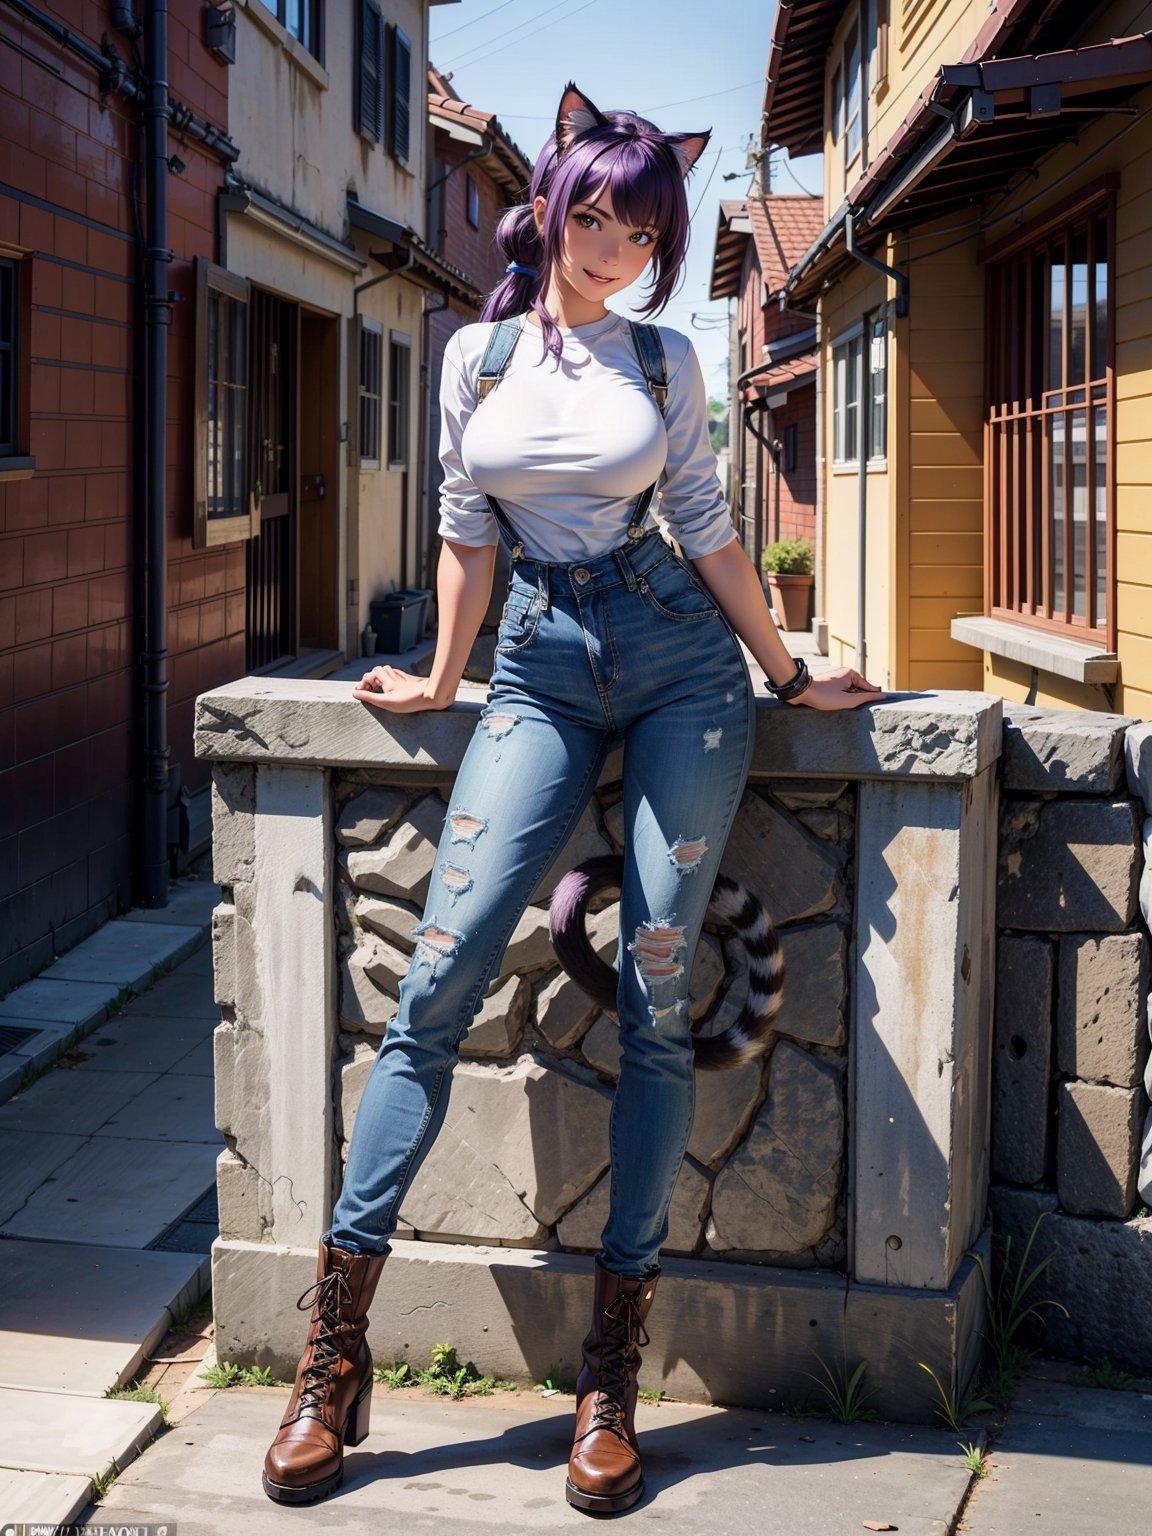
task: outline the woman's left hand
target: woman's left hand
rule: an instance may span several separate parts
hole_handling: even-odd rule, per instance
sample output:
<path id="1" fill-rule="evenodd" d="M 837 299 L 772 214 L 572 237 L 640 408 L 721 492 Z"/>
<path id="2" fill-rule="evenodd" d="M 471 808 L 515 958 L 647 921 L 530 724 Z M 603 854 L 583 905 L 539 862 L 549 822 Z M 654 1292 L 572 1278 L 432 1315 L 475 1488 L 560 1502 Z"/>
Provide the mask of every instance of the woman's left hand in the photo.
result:
<path id="1" fill-rule="evenodd" d="M 853 709 L 864 703 L 876 702 L 885 696 L 883 690 L 872 684 L 857 671 L 850 668 L 840 668 L 814 678 L 804 692 L 788 702 L 797 706 L 804 705 L 822 711 Z"/>

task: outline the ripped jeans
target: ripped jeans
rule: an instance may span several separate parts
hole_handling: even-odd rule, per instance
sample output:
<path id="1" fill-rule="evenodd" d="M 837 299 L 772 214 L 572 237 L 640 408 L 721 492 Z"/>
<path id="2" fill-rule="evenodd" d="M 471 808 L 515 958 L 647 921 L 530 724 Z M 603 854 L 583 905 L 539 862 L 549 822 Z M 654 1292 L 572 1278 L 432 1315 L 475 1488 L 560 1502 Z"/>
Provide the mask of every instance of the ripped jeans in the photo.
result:
<path id="1" fill-rule="evenodd" d="M 623 740 L 624 874 L 620 905 L 621 956 L 618 1012 L 622 1054 L 610 1120 L 611 1202 L 599 1259 L 606 1269 L 626 1277 L 645 1277 L 655 1270 L 694 1110 L 693 1058 L 687 1001 L 692 960 L 720 859 L 746 780 L 754 737 L 754 696 L 739 642 L 704 585 L 659 537 L 651 532 L 637 542 L 577 565 L 516 561 L 499 631 L 490 693 L 454 784 L 416 950 L 357 1110 L 343 1184 L 325 1239 L 360 1253 L 386 1252 L 403 1199 L 444 1120 L 457 1051 L 537 882 L 558 854 L 593 793 L 610 747 Z"/>

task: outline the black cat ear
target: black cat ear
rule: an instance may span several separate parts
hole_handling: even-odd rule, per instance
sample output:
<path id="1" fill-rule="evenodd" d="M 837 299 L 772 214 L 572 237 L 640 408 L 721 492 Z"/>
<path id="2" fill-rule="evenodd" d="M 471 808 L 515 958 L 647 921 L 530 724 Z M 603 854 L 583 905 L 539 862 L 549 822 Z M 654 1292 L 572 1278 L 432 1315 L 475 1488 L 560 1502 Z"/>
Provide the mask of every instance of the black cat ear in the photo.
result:
<path id="1" fill-rule="evenodd" d="M 558 158 L 562 155 L 575 137 L 591 128 L 607 125 L 608 120 L 591 101 L 572 82 L 568 82 L 563 92 L 557 113 L 555 138 Z"/>
<path id="2" fill-rule="evenodd" d="M 680 163 L 682 175 L 686 177 L 693 168 L 711 138 L 711 130 L 702 133 L 681 135 L 670 137 L 668 141 Z"/>

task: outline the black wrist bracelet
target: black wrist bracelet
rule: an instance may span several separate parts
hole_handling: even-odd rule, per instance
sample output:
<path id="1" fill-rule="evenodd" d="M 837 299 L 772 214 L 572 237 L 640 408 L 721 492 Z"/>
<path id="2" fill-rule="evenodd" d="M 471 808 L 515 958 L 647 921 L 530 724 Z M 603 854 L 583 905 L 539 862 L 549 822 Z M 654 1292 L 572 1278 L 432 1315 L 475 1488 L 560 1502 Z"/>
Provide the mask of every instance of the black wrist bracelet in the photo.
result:
<path id="1" fill-rule="evenodd" d="M 780 701 L 789 701 L 803 693 L 810 686 L 812 679 L 804 659 L 793 657 L 797 664 L 796 673 L 785 683 L 777 685 L 766 679 L 766 688 Z"/>

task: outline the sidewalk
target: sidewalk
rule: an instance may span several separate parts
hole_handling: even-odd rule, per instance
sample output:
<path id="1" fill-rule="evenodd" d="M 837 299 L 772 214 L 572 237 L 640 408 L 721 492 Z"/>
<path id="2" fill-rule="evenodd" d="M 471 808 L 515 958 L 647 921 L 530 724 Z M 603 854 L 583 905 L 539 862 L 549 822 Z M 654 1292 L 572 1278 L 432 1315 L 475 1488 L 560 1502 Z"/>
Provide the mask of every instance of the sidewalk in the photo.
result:
<path id="1" fill-rule="evenodd" d="M 162 1426 L 160 1410 L 153 1404 L 105 1398 L 104 1392 L 135 1377 L 179 1314 L 195 1304 L 210 1287 L 209 1250 L 215 1234 L 215 1160 L 224 1142 L 215 1128 L 211 1034 L 220 1014 L 212 998 L 211 951 L 205 944 L 218 891 L 211 882 L 174 882 L 168 909 L 133 912 L 104 926 L 44 973 L 0 1001 L 0 1027 L 19 1031 L 16 1048 L 0 1060 L 0 1191 L 0 1521 L 68 1522 L 89 1506 L 94 1480 L 129 1460 Z"/>

